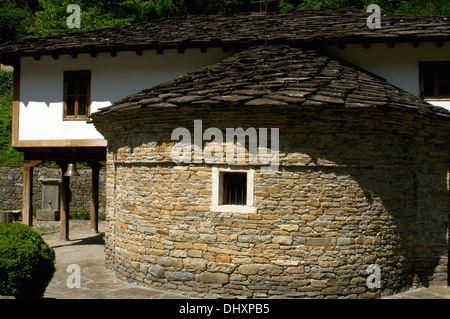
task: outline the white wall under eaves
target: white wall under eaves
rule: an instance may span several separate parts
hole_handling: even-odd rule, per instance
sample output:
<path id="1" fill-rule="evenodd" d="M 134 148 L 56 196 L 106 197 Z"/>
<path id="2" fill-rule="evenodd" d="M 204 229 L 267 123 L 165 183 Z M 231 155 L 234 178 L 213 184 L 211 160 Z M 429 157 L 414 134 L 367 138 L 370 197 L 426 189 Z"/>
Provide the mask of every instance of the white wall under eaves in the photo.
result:
<path id="1" fill-rule="evenodd" d="M 198 49 L 186 49 L 184 53 L 180 53 L 176 50 L 165 50 L 162 55 L 153 50 L 143 52 L 142 56 L 138 56 L 133 52 L 118 52 L 114 58 L 108 53 L 98 54 L 96 58 L 92 58 L 89 54 L 80 54 L 75 60 L 69 55 L 61 55 L 57 61 L 49 56 L 42 56 L 38 62 L 31 57 L 21 58 L 21 70 L 19 124 L 19 141 L 54 140 L 103 139 L 102 135 L 96 130 L 93 124 L 89 124 L 84 121 L 63 121 L 63 72 L 71 70 L 91 70 L 91 113 L 96 112 L 99 108 L 108 106 L 117 101 L 129 95 L 137 92 L 174 79 L 187 73 L 218 62 L 229 56 L 232 52 L 225 53 L 219 48 L 209 48 L 204 54 Z"/>
<path id="2" fill-rule="evenodd" d="M 446 42 L 440 48 L 435 42 L 429 42 L 425 43 L 421 43 L 416 48 L 410 43 L 396 43 L 393 48 L 389 48 L 387 44 L 372 44 L 368 49 L 359 44 L 346 45 L 345 48 L 341 49 L 334 45 L 324 47 L 325 51 L 377 75 L 385 79 L 391 84 L 416 96 L 419 96 L 419 62 L 430 61 L 450 61 L 450 42 Z M 427 100 L 430 104 L 443 107 L 450 110 L 450 100 Z"/>

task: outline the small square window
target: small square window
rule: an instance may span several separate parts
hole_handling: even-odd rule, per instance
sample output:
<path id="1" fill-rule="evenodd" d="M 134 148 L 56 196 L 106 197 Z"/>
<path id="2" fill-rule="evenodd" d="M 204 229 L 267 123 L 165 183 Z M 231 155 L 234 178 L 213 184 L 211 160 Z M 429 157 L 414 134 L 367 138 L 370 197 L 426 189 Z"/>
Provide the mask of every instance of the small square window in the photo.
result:
<path id="1" fill-rule="evenodd" d="M 245 213 L 255 213 L 257 208 L 253 207 L 254 169 L 243 170 L 231 168 L 220 168 L 215 167 L 212 171 L 212 206 L 210 210 L 220 212 Z"/>

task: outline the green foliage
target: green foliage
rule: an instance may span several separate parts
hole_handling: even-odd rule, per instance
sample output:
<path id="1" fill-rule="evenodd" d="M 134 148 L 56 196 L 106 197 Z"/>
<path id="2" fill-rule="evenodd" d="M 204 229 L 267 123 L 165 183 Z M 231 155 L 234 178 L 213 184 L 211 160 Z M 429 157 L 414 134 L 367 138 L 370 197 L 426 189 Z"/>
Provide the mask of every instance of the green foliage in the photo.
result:
<path id="1" fill-rule="evenodd" d="M 38 0 L 42 10 L 35 13 L 35 23 L 28 28 L 28 32 L 33 36 L 39 37 L 58 34 L 67 34 L 73 32 L 85 31 L 90 30 L 124 25 L 132 22 L 132 18 L 124 19 L 115 17 L 113 13 L 108 11 L 109 3 L 115 8 L 113 1 L 103 0 L 90 4 L 91 1 L 83 0 Z M 71 13 L 67 13 L 67 6 L 74 3 L 78 4 L 81 9 L 81 29 L 75 28 L 71 29 L 67 27 L 67 19 Z"/>
<path id="2" fill-rule="evenodd" d="M 6 76 L 2 79 L 0 79 L 0 91 L 3 91 L 0 95 L 0 152 L 7 149 L 9 145 L 10 146 L 12 118 L 12 89 L 8 90 L 9 82 L 8 78 Z M 0 72 L 1 75 L 4 75 L 4 72 Z M 1 158 L 1 152 L 0 155 Z"/>
<path id="3" fill-rule="evenodd" d="M 21 164 L 23 160 L 23 154 L 15 150 L 11 145 L 12 116 L 13 85 L 13 72 L 0 72 L 0 164 L 5 165 L 14 165 Z"/>
<path id="4" fill-rule="evenodd" d="M 179 7 L 173 1 L 169 0 L 154 0 L 150 1 L 134 0 L 128 0 L 117 3 L 119 9 L 115 12 L 119 13 L 122 18 L 131 18 L 134 20 L 131 22 L 140 22 L 148 20 L 152 18 L 165 17 L 174 15 L 179 13 Z"/>
<path id="5" fill-rule="evenodd" d="M 10 223 L 8 224 L 0 224 L 0 295 L 12 295 L 18 299 L 39 298 L 43 296 L 45 290 L 52 278 L 55 271 L 55 252 L 32 227 L 19 223 Z"/>
<path id="6" fill-rule="evenodd" d="M 70 211 L 70 219 L 79 220 L 89 220 L 90 218 L 90 211 L 84 208 L 77 210 Z M 105 212 L 99 212 L 99 220 L 103 220 L 103 222 L 106 218 L 106 216 Z"/>
<path id="7" fill-rule="evenodd" d="M 336 8 L 344 6 L 356 6 L 361 7 L 363 1 L 355 0 L 305 0 L 300 3 L 298 7 L 300 9 L 310 9 L 331 8 Z"/>
<path id="8" fill-rule="evenodd" d="M 0 72 L 0 95 L 7 95 L 12 94 L 13 90 L 13 72 Z"/>
<path id="9" fill-rule="evenodd" d="M 27 29 L 32 36 L 44 36 L 91 30 L 103 28 L 121 26 L 149 20 L 148 19 L 174 15 L 179 13 L 179 4 L 171 0 L 152 0 L 148 1 L 140 0 L 123 0 L 119 1 L 103 0 L 92 1 L 86 0 L 39 0 L 42 10 L 35 13 L 35 23 Z M 81 28 L 68 28 L 66 21 L 70 14 L 66 11 L 68 5 L 74 3 L 79 4 L 81 11 Z"/>
<path id="10" fill-rule="evenodd" d="M 366 8 L 369 4 L 373 3 L 379 5 L 382 11 L 386 13 L 391 13 L 413 15 L 450 15 L 450 7 L 449 0 L 414 0 L 410 1 L 392 0 L 379 0 L 375 1 L 371 0 L 281 0 L 279 6 L 280 10 L 309 9 L 334 8 L 345 6 L 350 6 L 362 9 Z"/>
<path id="11" fill-rule="evenodd" d="M 193 1 L 189 1 L 181 2 L 179 9 L 183 14 L 225 14 L 248 11 L 252 9 L 255 9 L 255 5 L 251 6 L 251 1 L 235 0 L 217 0 L 213 1 L 205 0 L 197 0 Z"/>
<path id="12" fill-rule="evenodd" d="M 400 14 L 419 15 L 423 16 L 434 15 L 450 15 L 450 5 L 449 0 L 434 0 L 432 1 L 415 0 L 411 1 L 401 1 L 401 5 L 395 11 L 395 13 Z"/>
<path id="13" fill-rule="evenodd" d="M 29 11 L 17 5 L 15 1 L 7 0 L 0 0 L 0 43 L 19 40 L 25 36 L 27 26 L 32 23 L 32 17 Z"/>
<path id="14" fill-rule="evenodd" d="M 90 218 L 90 211 L 84 208 L 77 210 L 70 211 L 70 217 L 71 219 L 82 220 L 89 220 Z"/>
<path id="15" fill-rule="evenodd" d="M 27 29 L 31 36 L 45 36 L 97 29 L 109 27 L 120 26 L 146 21 L 153 18 L 168 17 L 176 15 L 203 14 L 223 14 L 247 11 L 257 11 L 257 5 L 248 0 L 135 0 L 98 0 L 94 1 L 86 0 L 38 0 L 42 10 L 36 12 L 34 18 L 36 22 Z M 449 0 L 416 0 L 410 1 L 388 0 L 331 0 L 280 0 L 277 10 L 285 11 L 303 9 L 335 8 L 345 6 L 351 6 L 363 9 L 372 3 L 378 4 L 383 12 L 394 13 L 429 15 L 449 14 Z M 77 3 L 81 9 L 81 28 L 68 28 L 66 24 L 67 19 L 70 14 L 66 12 L 67 6 L 72 3 Z"/>

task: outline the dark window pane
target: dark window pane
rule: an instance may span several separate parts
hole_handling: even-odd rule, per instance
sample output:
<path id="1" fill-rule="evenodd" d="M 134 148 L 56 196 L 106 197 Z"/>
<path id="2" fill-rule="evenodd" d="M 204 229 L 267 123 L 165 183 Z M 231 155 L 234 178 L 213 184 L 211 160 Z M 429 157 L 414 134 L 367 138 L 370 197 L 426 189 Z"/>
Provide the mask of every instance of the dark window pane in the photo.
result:
<path id="1" fill-rule="evenodd" d="M 432 70 L 428 70 L 424 72 L 424 95 L 427 97 L 434 97 L 435 93 L 435 85 L 434 81 L 435 77 L 434 73 Z"/>
<path id="2" fill-rule="evenodd" d="M 230 205 L 246 205 L 247 189 L 247 173 L 223 173 L 223 204 Z"/>
<path id="3" fill-rule="evenodd" d="M 78 98 L 78 116 L 84 116 L 88 113 L 86 111 L 87 105 L 87 100 L 86 96 L 79 95 Z"/>
<path id="4" fill-rule="evenodd" d="M 439 85 L 438 87 L 439 93 L 439 97 L 446 97 L 450 96 L 450 81 L 439 81 Z"/>
<path id="5" fill-rule="evenodd" d="M 86 95 L 87 93 L 88 84 L 88 80 L 85 76 L 81 76 L 79 79 L 78 88 L 78 92 L 79 94 Z"/>
<path id="6" fill-rule="evenodd" d="M 68 96 L 67 99 L 67 116 L 74 116 L 75 114 L 75 97 L 73 96 Z"/>
<path id="7" fill-rule="evenodd" d="M 423 78 L 423 88 L 422 86 L 423 97 L 433 98 L 439 98 L 446 97 L 450 96 L 450 62 L 446 61 L 434 62 L 421 62 L 419 65 Z"/>
<path id="8" fill-rule="evenodd" d="M 76 81 L 72 78 L 67 81 L 67 94 L 71 95 L 75 95 L 75 90 L 76 84 L 75 86 Z"/>
<path id="9" fill-rule="evenodd" d="M 441 80 L 446 81 L 450 81 L 450 64 L 446 63 L 444 63 L 437 68 L 438 79 Z"/>

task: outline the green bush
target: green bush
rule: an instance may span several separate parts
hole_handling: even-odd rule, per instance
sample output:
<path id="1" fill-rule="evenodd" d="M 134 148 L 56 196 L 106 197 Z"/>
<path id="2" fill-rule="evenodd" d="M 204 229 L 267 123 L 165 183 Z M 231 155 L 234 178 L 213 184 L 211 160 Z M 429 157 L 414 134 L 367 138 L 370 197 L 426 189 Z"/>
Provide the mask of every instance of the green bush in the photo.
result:
<path id="1" fill-rule="evenodd" d="M 16 151 L 11 145 L 12 116 L 13 85 L 13 72 L 5 72 L 1 71 L 0 74 L 0 164 L 5 165 L 17 165 L 22 163 L 23 159 L 23 153 Z"/>
<path id="2" fill-rule="evenodd" d="M 70 212 L 70 219 L 79 220 L 90 220 L 90 210 L 89 210 L 85 208 L 82 208 L 78 210 L 74 210 Z M 102 211 L 99 213 L 98 219 L 103 221 L 106 220 L 106 213 Z"/>
<path id="3" fill-rule="evenodd" d="M 83 208 L 79 210 L 74 210 L 71 212 L 70 213 L 70 217 L 71 219 L 82 220 L 89 220 L 90 218 L 90 211 L 84 208 Z"/>
<path id="4" fill-rule="evenodd" d="M 9 94 L 13 92 L 13 72 L 9 71 L 10 72 L 0 72 L 0 95 L 2 95 Z"/>
<path id="5" fill-rule="evenodd" d="M 0 224 L 0 295 L 13 296 L 17 299 L 40 298 L 44 295 L 45 290 L 52 278 L 55 271 L 55 252 L 32 227 L 19 223 L 10 223 L 8 224 Z"/>

